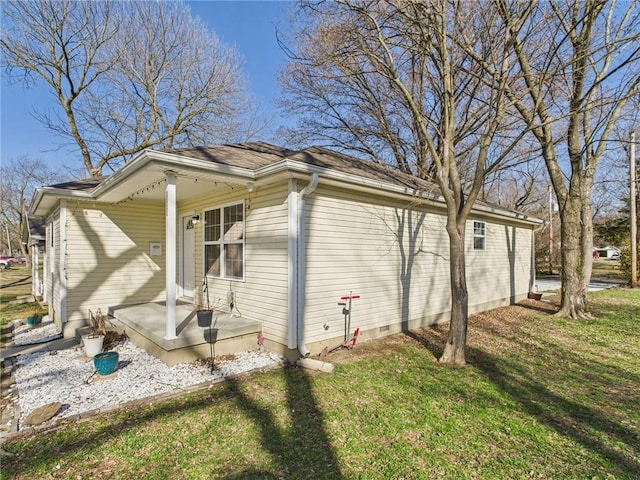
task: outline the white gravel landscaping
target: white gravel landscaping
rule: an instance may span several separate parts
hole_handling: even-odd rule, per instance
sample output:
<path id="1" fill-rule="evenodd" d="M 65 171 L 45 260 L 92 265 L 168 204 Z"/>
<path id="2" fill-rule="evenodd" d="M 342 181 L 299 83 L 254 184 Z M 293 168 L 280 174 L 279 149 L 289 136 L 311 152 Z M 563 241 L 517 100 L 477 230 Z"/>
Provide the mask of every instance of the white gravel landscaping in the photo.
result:
<path id="1" fill-rule="evenodd" d="M 170 392 L 253 370 L 270 368 L 284 363 L 284 358 L 273 353 L 256 351 L 238 353 L 233 360 L 216 360 L 213 373 L 207 364 L 181 364 L 171 367 L 126 340 L 110 349 L 119 352 L 119 366 L 116 374 L 103 378 L 96 374 L 92 361 L 85 356 L 82 347 L 51 352 L 47 351 L 19 355 L 14 373 L 20 411 L 20 426 L 25 417 L 38 407 L 54 402 L 60 402 L 63 406 L 53 420 L 97 410 L 102 410 L 132 401 Z"/>
<path id="2" fill-rule="evenodd" d="M 13 341 L 14 345 L 27 345 L 37 343 L 41 343 L 53 340 L 62 337 L 62 333 L 58 329 L 56 325 L 50 320 L 48 316 L 45 316 L 40 325 L 33 327 L 26 324 L 22 324 L 15 327 L 14 332 L 14 337 Z"/>

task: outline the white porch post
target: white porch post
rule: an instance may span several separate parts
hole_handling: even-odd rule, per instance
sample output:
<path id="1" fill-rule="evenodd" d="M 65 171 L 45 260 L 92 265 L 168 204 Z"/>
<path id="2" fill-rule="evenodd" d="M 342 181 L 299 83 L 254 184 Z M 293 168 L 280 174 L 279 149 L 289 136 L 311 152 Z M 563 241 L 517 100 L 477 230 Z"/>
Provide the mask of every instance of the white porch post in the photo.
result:
<path id="1" fill-rule="evenodd" d="M 177 338 L 176 331 L 176 270 L 177 266 L 176 257 L 176 232 L 177 212 L 176 189 L 176 176 L 170 172 L 166 172 L 165 205 L 166 216 L 165 223 L 165 230 L 166 236 L 165 240 L 166 276 L 166 330 L 165 339 L 169 340 Z"/>
<path id="2" fill-rule="evenodd" d="M 59 244 L 57 245 L 58 249 L 59 261 L 58 269 L 59 275 L 59 293 L 60 299 L 59 308 L 60 318 L 63 334 L 64 332 L 64 323 L 68 322 L 67 313 L 67 242 L 67 234 L 66 230 L 67 222 L 67 203 L 66 199 L 61 199 L 60 203 L 59 224 Z"/>
<path id="3" fill-rule="evenodd" d="M 33 294 L 37 297 L 42 295 L 41 281 L 40 277 L 39 266 L 39 244 L 37 243 L 30 248 L 32 253 L 31 258 L 32 262 L 31 262 L 33 281 Z"/>

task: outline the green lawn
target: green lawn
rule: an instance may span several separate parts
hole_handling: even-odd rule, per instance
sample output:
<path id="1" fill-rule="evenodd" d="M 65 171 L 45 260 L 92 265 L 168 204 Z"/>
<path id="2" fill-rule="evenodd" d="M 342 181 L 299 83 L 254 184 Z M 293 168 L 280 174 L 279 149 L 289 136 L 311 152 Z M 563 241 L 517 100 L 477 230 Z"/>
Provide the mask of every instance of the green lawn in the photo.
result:
<path id="1" fill-rule="evenodd" d="M 357 345 L 353 351 L 335 354 L 336 370 L 333 375 L 309 373 L 293 367 L 237 379 L 195 394 L 99 417 L 89 422 L 69 424 L 56 431 L 14 439 L 3 446 L 16 455 L 2 458 L 2 479 L 65 478 L 162 479 L 640 479 L 640 292 L 621 288 L 591 295 L 591 307 L 597 318 L 586 322 L 551 317 L 543 301 L 499 309 L 472 318 L 469 331 L 468 367 L 452 368 L 437 364 L 434 357 L 442 351 L 444 328 Z"/>
<path id="2" fill-rule="evenodd" d="M 25 266 L 16 264 L 7 270 L 0 270 L 0 348 L 3 347 L 6 339 L 6 329 L 10 321 L 17 319 L 24 319 L 36 310 L 42 314 L 46 314 L 46 309 L 42 309 L 37 302 L 15 303 L 10 303 L 19 297 L 30 294 L 31 290 L 31 270 Z"/>

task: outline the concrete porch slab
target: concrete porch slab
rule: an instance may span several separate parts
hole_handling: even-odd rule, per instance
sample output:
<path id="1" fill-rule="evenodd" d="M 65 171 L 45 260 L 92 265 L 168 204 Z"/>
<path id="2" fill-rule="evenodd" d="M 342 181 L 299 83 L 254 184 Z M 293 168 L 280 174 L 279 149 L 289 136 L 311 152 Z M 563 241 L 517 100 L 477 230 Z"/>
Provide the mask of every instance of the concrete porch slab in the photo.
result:
<path id="1" fill-rule="evenodd" d="M 166 308 L 164 302 L 151 302 L 140 304 L 115 306 L 108 309 L 109 313 L 134 343 L 170 365 L 210 357 L 212 352 L 215 356 L 231 354 L 254 349 L 257 345 L 257 336 L 262 330 L 261 322 L 241 317 L 235 317 L 227 312 L 214 311 L 210 335 L 209 328 L 198 327 L 196 315 L 191 304 L 181 303 L 176 306 L 176 321 L 177 339 L 166 339 Z"/>

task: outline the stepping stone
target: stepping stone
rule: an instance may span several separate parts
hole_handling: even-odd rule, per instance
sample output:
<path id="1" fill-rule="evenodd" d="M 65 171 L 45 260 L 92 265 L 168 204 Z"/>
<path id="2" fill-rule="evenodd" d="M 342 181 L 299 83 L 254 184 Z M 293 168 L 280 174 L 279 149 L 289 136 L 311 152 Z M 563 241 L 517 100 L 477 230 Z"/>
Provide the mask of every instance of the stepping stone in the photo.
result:
<path id="1" fill-rule="evenodd" d="M 60 402 L 52 402 L 36 409 L 27 416 L 23 422 L 26 425 L 38 425 L 43 423 L 47 421 L 56 415 L 60 409 L 62 405 Z"/>

